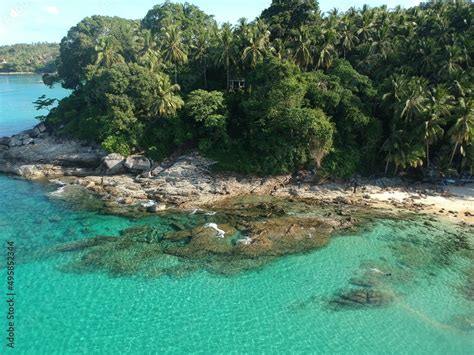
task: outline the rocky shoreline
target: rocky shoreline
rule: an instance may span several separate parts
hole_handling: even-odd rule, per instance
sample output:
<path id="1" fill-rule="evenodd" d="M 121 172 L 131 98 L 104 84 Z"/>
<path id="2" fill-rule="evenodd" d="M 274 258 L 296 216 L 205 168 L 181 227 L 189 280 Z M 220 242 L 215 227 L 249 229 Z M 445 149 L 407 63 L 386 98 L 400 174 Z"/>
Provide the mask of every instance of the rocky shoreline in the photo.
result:
<path id="1" fill-rule="evenodd" d="M 159 163 L 140 155 L 125 158 L 117 154 L 108 154 L 99 147 L 72 140 L 63 140 L 50 134 L 42 123 L 33 129 L 14 136 L 0 139 L 0 172 L 13 174 L 32 180 L 44 180 L 60 186 L 52 195 L 72 201 L 77 190 L 79 200 L 91 198 L 100 205 L 96 210 L 133 217 L 140 217 L 158 214 L 158 218 L 148 218 L 144 224 L 122 230 L 119 235 L 94 235 L 87 238 L 60 243 L 45 251 L 45 255 L 70 254 L 69 261 L 58 268 L 63 272 L 80 273 L 102 272 L 113 277 L 130 277 L 157 278 L 162 276 L 183 277 L 202 270 L 216 275 L 231 276 L 247 271 L 259 269 L 283 256 L 309 252 L 327 247 L 333 237 L 343 235 L 349 238 L 362 228 L 368 228 L 381 219 L 417 225 L 425 235 L 409 235 L 398 244 L 393 240 L 392 250 L 406 266 L 394 267 L 382 259 L 360 268 L 347 285 L 324 302 L 332 310 L 347 310 L 388 306 L 398 298 L 397 285 L 409 282 L 408 272 L 428 265 L 432 274 L 431 261 L 448 262 L 455 254 L 472 255 L 472 247 L 469 239 L 473 226 L 471 197 L 452 195 L 434 191 L 427 186 L 404 185 L 399 179 L 382 179 L 365 182 L 356 193 L 341 184 L 315 184 L 310 175 L 296 180 L 289 176 L 263 178 L 217 173 L 212 168 L 214 162 L 194 152 Z M 471 273 L 468 269 L 465 282 L 458 287 L 463 297 L 472 298 Z M 310 307 L 320 295 L 313 295 L 295 308 Z M 428 257 L 421 259 L 418 250 L 422 238 Z M 436 214 L 457 222 L 443 226 Z M 93 203 L 86 201 L 90 209 Z"/>
<path id="2" fill-rule="evenodd" d="M 53 136 L 44 124 L 41 123 L 32 129 L 13 136 L 0 138 L 0 172 L 14 174 L 30 180 L 45 180 L 55 182 L 66 187 L 79 186 L 99 195 L 110 210 L 122 206 L 142 206 L 152 213 L 160 212 L 170 208 L 175 209 L 187 209 L 206 208 L 223 202 L 232 197 L 251 195 L 306 199 L 327 203 L 350 205 L 369 208 L 399 209 L 441 215 L 452 220 L 467 223 L 474 223 L 474 196 L 457 196 L 444 192 L 436 192 L 432 186 L 412 186 L 404 184 L 400 179 L 382 179 L 366 181 L 356 194 L 341 184 L 314 184 L 311 176 L 304 181 L 296 181 L 289 175 L 261 178 L 214 172 L 212 168 L 214 162 L 194 152 L 158 163 L 140 155 L 124 157 L 118 154 L 107 154 L 101 147 L 74 140 L 67 140 Z"/>

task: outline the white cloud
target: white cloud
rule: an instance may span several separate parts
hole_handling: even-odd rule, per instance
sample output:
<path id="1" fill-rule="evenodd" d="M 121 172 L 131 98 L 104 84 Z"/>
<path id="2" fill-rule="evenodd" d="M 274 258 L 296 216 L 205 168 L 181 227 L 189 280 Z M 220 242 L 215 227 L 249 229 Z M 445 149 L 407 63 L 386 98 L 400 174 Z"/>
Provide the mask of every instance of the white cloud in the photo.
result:
<path id="1" fill-rule="evenodd" d="M 18 17 L 19 14 L 18 11 L 12 8 L 10 11 L 10 16 L 11 18 L 15 18 Z"/>
<path id="2" fill-rule="evenodd" d="M 45 11 L 46 9 L 46 12 L 52 15 L 58 15 L 60 11 L 59 10 L 56 6 L 46 6 Z"/>

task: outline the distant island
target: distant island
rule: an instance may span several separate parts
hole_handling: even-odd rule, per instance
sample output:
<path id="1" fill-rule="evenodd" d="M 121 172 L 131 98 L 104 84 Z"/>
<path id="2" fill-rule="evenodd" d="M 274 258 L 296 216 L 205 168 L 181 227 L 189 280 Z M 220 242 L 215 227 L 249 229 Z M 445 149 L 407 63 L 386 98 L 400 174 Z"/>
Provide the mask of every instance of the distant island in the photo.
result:
<path id="1" fill-rule="evenodd" d="M 59 55 L 59 44 L 55 43 L 48 43 L 23 44 L 5 45 L 0 47 L 0 73 L 37 73 L 41 74 L 48 73 L 54 73 L 56 70 L 56 60 Z"/>

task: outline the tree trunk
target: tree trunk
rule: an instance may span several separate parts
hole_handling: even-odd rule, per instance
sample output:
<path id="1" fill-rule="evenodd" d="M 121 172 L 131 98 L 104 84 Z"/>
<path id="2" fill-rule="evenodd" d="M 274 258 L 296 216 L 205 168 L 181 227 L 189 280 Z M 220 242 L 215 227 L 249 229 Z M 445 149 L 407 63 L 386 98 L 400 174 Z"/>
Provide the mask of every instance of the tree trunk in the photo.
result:
<path id="1" fill-rule="evenodd" d="M 227 69 L 227 89 L 229 92 L 230 88 L 230 69 L 228 64 Z"/>
<path id="2" fill-rule="evenodd" d="M 457 151 L 458 143 L 456 143 L 453 150 L 450 161 L 450 165 L 452 165 L 456 151 Z"/>
<path id="3" fill-rule="evenodd" d="M 426 146 L 426 150 L 427 164 L 427 169 L 431 168 L 430 167 L 430 163 L 429 150 L 429 145 L 427 142 Z"/>
<path id="4" fill-rule="evenodd" d="M 390 149 L 387 159 L 387 161 L 385 169 L 385 175 L 387 175 L 389 166 L 389 163 L 390 161 L 388 157 L 390 157 L 391 153 L 391 151 Z"/>
<path id="5" fill-rule="evenodd" d="M 175 64 L 175 69 L 174 67 L 175 71 L 175 74 L 174 72 L 175 75 L 174 74 L 175 77 L 175 84 L 177 84 L 177 64 Z"/>
<path id="6" fill-rule="evenodd" d="M 204 65 L 203 70 L 204 82 L 204 86 L 206 90 L 208 89 L 207 78 L 207 70 L 206 65 Z"/>

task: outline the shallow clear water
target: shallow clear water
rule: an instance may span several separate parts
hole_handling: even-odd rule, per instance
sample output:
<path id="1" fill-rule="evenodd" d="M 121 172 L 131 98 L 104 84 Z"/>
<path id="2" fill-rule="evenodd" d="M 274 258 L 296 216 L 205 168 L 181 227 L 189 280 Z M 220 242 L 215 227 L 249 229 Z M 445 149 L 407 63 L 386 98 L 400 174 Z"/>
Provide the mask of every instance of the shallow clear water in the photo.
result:
<path id="1" fill-rule="evenodd" d="M 39 121 L 34 117 L 46 114 L 46 110 L 37 111 L 32 103 L 40 96 L 45 95 L 49 98 L 55 98 L 60 99 L 64 97 L 68 94 L 68 90 L 63 89 L 59 86 L 50 89 L 42 83 L 41 75 L 16 75 L 0 75 L 0 137 L 4 136 L 8 136 L 33 127 Z"/>
<path id="2" fill-rule="evenodd" d="M 327 247 L 307 254 L 282 258 L 258 270 L 230 277 L 218 276 L 199 271 L 182 277 L 165 276 L 155 279 L 136 277 L 114 277 L 101 273 L 69 273 L 63 267 L 79 255 L 72 253 L 55 253 L 53 247 L 62 243 L 100 235 L 117 236 L 122 229 L 146 223 L 167 227 L 162 219 L 135 220 L 83 210 L 48 195 L 55 187 L 0 175 L 0 256 L 4 260 L 6 240 L 14 240 L 16 244 L 16 345 L 14 353 L 38 354 L 117 353 L 256 353 L 349 353 L 469 354 L 474 350 L 474 333 L 468 323 L 474 321 L 473 302 L 464 297 L 458 288 L 465 283 L 465 275 L 474 267 L 471 252 L 452 244 L 453 238 L 461 234 L 473 244 L 473 235 L 456 227 L 433 222 L 432 227 L 421 222 L 380 220 L 353 235 L 334 238 Z M 329 307 L 328 300 L 341 289 L 355 288 L 351 280 L 369 273 L 376 268 L 392 276 L 377 276 L 380 288 L 395 298 L 387 307 L 352 310 L 339 310 Z M 6 309 L 3 300 L 0 305 L 1 354 L 5 349 Z M 4 298 L 6 281 L 0 281 L 0 293 Z M 173 257 L 167 257 L 166 263 L 176 262 Z M 5 280 L 5 270 L 3 266 L 1 280 Z"/>
<path id="3" fill-rule="evenodd" d="M 428 242 L 432 238 L 422 226 L 391 221 L 381 221 L 356 235 L 336 238 L 324 249 L 305 255 L 286 257 L 259 270 L 232 277 L 221 277 L 199 272 L 183 277 L 165 277 L 149 280 L 138 277 L 112 278 L 104 274 L 70 274 L 60 269 L 76 255 L 51 253 L 51 247 L 59 243 L 99 235 L 117 235 L 121 229 L 145 222 L 72 209 L 68 204 L 47 196 L 50 187 L 0 176 L 0 197 L 3 207 L 0 214 L 0 246 L 8 239 L 17 241 L 18 264 L 16 271 L 17 299 L 17 350 L 26 352 L 51 353 L 61 349 L 62 353 L 94 352 L 99 353 L 115 353 L 121 351 L 149 352 L 159 349 L 177 353 L 196 351 L 208 353 L 256 352 L 433 353 L 469 353 L 474 347 L 472 332 L 463 331 L 454 318 L 457 314 L 472 319 L 472 302 L 461 297 L 456 288 L 462 282 L 461 273 L 473 262 L 467 256 L 453 254 L 450 265 L 437 265 L 434 261 L 424 262 L 417 253 L 407 259 L 397 253 L 402 239 Z M 395 302 L 383 309 L 335 310 L 328 307 L 327 301 L 337 291 L 351 286 L 349 280 L 375 267 L 392 273 L 383 286 L 396 295 Z"/>

